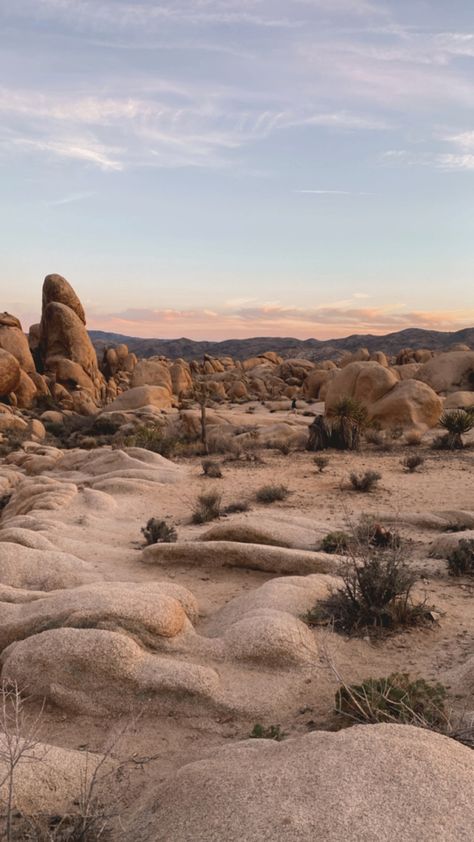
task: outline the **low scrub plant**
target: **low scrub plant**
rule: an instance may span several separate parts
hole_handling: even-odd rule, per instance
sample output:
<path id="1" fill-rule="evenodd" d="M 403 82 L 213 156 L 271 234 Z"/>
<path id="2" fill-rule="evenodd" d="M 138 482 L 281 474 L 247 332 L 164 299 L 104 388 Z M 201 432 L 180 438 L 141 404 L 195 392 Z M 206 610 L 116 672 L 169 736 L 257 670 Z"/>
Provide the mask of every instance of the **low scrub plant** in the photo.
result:
<path id="1" fill-rule="evenodd" d="M 323 455 L 319 455 L 314 457 L 314 463 L 318 469 L 319 473 L 323 473 L 325 469 L 329 464 L 330 461 L 328 457 Z"/>
<path id="2" fill-rule="evenodd" d="M 269 504 L 287 499 L 290 493 L 289 489 L 284 485 L 271 484 L 260 487 L 256 493 L 256 498 L 259 503 Z"/>
<path id="3" fill-rule="evenodd" d="M 387 677 L 366 679 L 361 684 L 343 685 L 337 690 L 335 698 L 335 709 L 338 714 L 357 723 L 389 723 L 419 725 L 432 728 L 442 726 L 447 721 L 446 700 L 447 690 L 441 683 L 430 683 L 421 678 L 413 679 L 406 673 L 393 673 Z"/>
<path id="4" fill-rule="evenodd" d="M 250 507 L 249 503 L 245 501 L 236 501 L 229 504 L 223 510 L 225 514 L 242 513 L 249 511 Z"/>
<path id="5" fill-rule="evenodd" d="M 159 543 L 175 543 L 177 540 L 177 532 L 175 528 L 164 520 L 156 518 L 151 518 L 141 530 L 148 545 Z"/>
<path id="6" fill-rule="evenodd" d="M 342 397 L 328 416 L 317 416 L 309 428 L 308 450 L 317 451 L 332 448 L 343 450 L 359 450 L 362 434 L 369 424 L 368 413 L 366 407 L 358 401 L 350 397 Z"/>
<path id="7" fill-rule="evenodd" d="M 276 741 L 282 741 L 286 735 L 281 730 L 280 725 L 271 725 L 266 727 L 256 722 L 249 736 L 256 739 L 268 739 Z"/>
<path id="8" fill-rule="evenodd" d="M 222 478 L 222 472 L 220 464 L 214 460 L 210 459 L 204 459 L 202 462 L 202 469 L 204 475 L 210 478 Z"/>
<path id="9" fill-rule="evenodd" d="M 194 510 L 192 514 L 192 522 L 195 524 L 200 524 L 209 522 L 220 517 L 222 511 L 221 506 L 222 499 L 220 494 L 216 491 L 211 491 L 206 493 L 200 494 L 197 498 Z"/>
<path id="10" fill-rule="evenodd" d="M 332 592 L 327 599 L 315 605 L 305 618 L 309 625 L 332 624 L 336 631 L 352 634 L 376 634 L 393 632 L 399 629 L 433 622 L 432 612 L 425 603 L 412 600 L 412 592 L 415 582 L 415 575 L 405 562 L 400 547 L 390 547 L 383 552 L 368 543 L 364 545 L 356 539 L 349 546 L 349 557 L 341 572 L 343 584 Z"/>
<path id="11" fill-rule="evenodd" d="M 448 555 L 448 566 L 450 574 L 454 576 L 461 576 L 463 575 L 474 576 L 474 539 L 461 539 L 455 549 Z"/>
<path id="12" fill-rule="evenodd" d="M 367 493 L 371 492 L 377 485 L 381 478 L 381 476 L 377 471 L 369 470 L 359 474 L 353 471 L 350 475 L 350 482 L 353 490 L 360 492 Z"/>
<path id="13" fill-rule="evenodd" d="M 151 428 L 143 427 L 138 430 L 132 435 L 126 438 L 125 445 L 129 447 L 137 447 L 145 449 L 163 456 L 167 458 L 174 456 L 179 448 L 179 445 L 183 443 L 183 439 L 178 436 L 175 432 L 166 429 L 162 424 Z"/>
<path id="14" fill-rule="evenodd" d="M 332 554 L 339 553 L 343 553 L 348 550 L 352 538 L 346 533 L 342 531 L 336 531 L 327 534 L 323 539 L 321 543 L 321 548 L 324 552 Z"/>
<path id="15" fill-rule="evenodd" d="M 423 457 L 417 454 L 413 454 L 406 457 L 401 461 L 402 466 L 410 473 L 414 473 L 417 469 L 423 465 L 425 461 Z"/>

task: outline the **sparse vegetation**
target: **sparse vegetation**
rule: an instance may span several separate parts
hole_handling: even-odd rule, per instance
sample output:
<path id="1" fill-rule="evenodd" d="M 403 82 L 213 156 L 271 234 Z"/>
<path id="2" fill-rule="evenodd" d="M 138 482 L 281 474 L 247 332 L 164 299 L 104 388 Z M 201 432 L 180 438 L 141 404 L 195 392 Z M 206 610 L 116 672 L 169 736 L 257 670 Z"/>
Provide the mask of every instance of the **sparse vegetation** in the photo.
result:
<path id="1" fill-rule="evenodd" d="M 138 430 L 132 435 L 126 438 L 125 445 L 129 447 L 140 447 L 168 458 L 176 454 L 178 447 L 183 441 L 175 432 L 166 429 L 162 424 L 151 428 L 143 427 Z"/>
<path id="2" fill-rule="evenodd" d="M 245 501 L 237 501 L 227 505 L 223 511 L 226 514 L 241 513 L 249 511 L 250 507 L 249 503 Z"/>
<path id="3" fill-rule="evenodd" d="M 349 396 L 340 400 L 329 417 L 317 416 L 309 428 L 308 450 L 317 451 L 332 448 L 343 450 L 357 450 L 360 446 L 361 435 L 368 425 L 368 412 L 364 405 Z"/>
<path id="4" fill-rule="evenodd" d="M 346 552 L 349 547 L 351 539 L 349 535 L 342 531 L 337 531 L 326 534 L 321 543 L 321 549 L 325 552 L 331 554 L 342 553 Z"/>
<path id="5" fill-rule="evenodd" d="M 192 522 L 195 524 L 200 524 L 209 522 L 220 517 L 221 513 L 221 495 L 216 491 L 211 491 L 198 496 L 192 516 Z"/>
<path id="6" fill-rule="evenodd" d="M 440 426 L 447 431 L 445 436 L 440 439 L 440 446 L 444 446 L 448 449 L 462 449 L 464 446 L 463 436 L 472 430 L 474 426 L 474 413 L 469 410 L 460 409 L 447 411 L 440 418 Z"/>
<path id="7" fill-rule="evenodd" d="M 337 690 L 335 698 L 335 709 L 338 714 L 358 723 L 379 723 L 383 722 L 426 726 L 437 728 L 446 722 L 447 715 L 445 706 L 447 693 L 445 687 L 439 683 L 432 684 L 421 678 L 413 679 L 406 673 L 393 673 L 387 677 L 367 679 L 359 685 L 343 685 Z"/>
<path id="8" fill-rule="evenodd" d="M 465 575 L 470 576 L 474 576 L 474 539 L 461 539 L 455 549 L 448 555 L 448 566 L 450 574 L 454 576 L 460 576 Z"/>
<path id="9" fill-rule="evenodd" d="M 423 465 L 425 461 L 423 457 L 417 454 L 413 454 L 406 457 L 401 461 L 402 466 L 410 473 L 414 472 Z"/>
<path id="10" fill-rule="evenodd" d="M 269 484 L 261 487 L 256 493 L 256 498 L 259 503 L 269 504 L 287 499 L 290 493 L 289 489 L 284 485 Z"/>
<path id="11" fill-rule="evenodd" d="M 271 725 L 266 727 L 256 722 L 250 734 L 250 738 L 263 739 L 268 739 L 278 741 L 282 741 L 286 735 L 281 730 L 280 725 Z"/>
<path id="12" fill-rule="evenodd" d="M 341 572 L 343 585 L 337 589 L 323 602 L 317 604 L 304 618 L 311 625 L 331 623 L 337 631 L 349 633 L 376 633 L 394 631 L 400 628 L 432 622 L 431 613 L 424 602 L 415 602 L 412 598 L 412 591 L 415 581 L 415 576 L 401 556 L 401 548 L 391 547 L 386 552 L 381 552 L 368 544 L 364 546 L 359 542 L 349 547 L 350 557 Z"/>
<path id="13" fill-rule="evenodd" d="M 367 493 L 371 492 L 377 485 L 381 478 L 381 476 L 377 471 L 369 470 L 361 474 L 354 472 L 350 473 L 350 482 L 353 490 L 360 492 Z"/>
<path id="14" fill-rule="evenodd" d="M 202 469 L 204 475 L 210 478 L 222 478 L 222 472 L 220 464 L 214 460 L 210 459 L 206 459 L 202 461 Z"/>
<path id="15" fill-rule="evenodd" d="M 319 473 L 323 473 L 325 469 L 329 464 L 330 460 L 327 456 L 320 455 L 314 457 L 314 463 L 318 469 Z"/>
<path id="16" fill-rule="evenodd" d="M 421 445 L 422 438 L 422 434 L 416 431 L 410 431 L 405 436 L 405 444 L 410 447 L 416 447 Z"/>
<path id="17" fill-rule="evenodd" d="M 151 518 L 141 530 L 148 545 L 159 543 L 175 543 L 177 540 L 177 532 L 175 528 L 164 520 L 156 518 Z"/>

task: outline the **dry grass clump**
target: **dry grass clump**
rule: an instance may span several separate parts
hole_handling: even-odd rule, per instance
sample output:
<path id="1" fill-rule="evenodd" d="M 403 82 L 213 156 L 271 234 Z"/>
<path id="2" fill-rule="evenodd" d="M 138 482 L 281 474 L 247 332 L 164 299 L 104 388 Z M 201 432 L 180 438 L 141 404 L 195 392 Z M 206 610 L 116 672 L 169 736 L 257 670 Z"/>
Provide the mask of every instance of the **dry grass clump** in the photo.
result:
<path id="1" fill-rule="evenodd" d="M 145 538 L 147 545 L 150 545 L 158 543 L 175 543 L 177 540 L 177 533 L 175 528 L 171 525 L 167 524 L 165 520 L 161 520 L 157 518 L 151 518 L 141 530 Z"/>
<path id="2" fill-rule="evenodd" d="M 337 690 L 335 698 L 335 711 L 355 723 L 389 723 L 419 725 L 434 727 L 444 724 L 447 716 L 445 705 L 447 693 L 445 687 L 439 683 L 432 684 L 421 678 L 413 679 L 406 673 L 393 673 L 387 677 L 367 679 L 358 685 L 343 685 Z"/>
<path id="3" fill-rule="evenodd" d="M 200 524 L 209 522 L 220 517 L 222 510 L 221 505 L 222 499 L 220 494 L 216 491 L 211 491 L 206 493 L 200 494 L 197 498 L 194 510 L 192 514 L 192 523 L 196 524 Z"/>
<path id="4" fill-rule="evenodd" d="M 456 547 L 449 555 L 447 560 L 450 574 L 454 576 L 461 576 L 463 575 L 474 576 L 474 539 L 461 539 Z"/>
<path id="5" fill-rule="evenodd" d="M 202 469 L 204 475 L 210 478 L 222 478 L 222 472 L 220 464 L 214 460 L 210 459 L 206 459 L 202 461 Z"/>
<path id="6" fill-rule="evenodd" d="M 347 551 L 350 545 L 351 540 L 351 536 L 342 531 L 336 531 L 329 533 L 322 539 L 321 546 L 321 550 L 330 554 L 341 554 Z"/>
<path id="7" fill-rule="evenodd" d="M 248 502 L 244 501 L 235 501 L 235 502 L 228 504 L 223 511 L 225 514 L 242 513 L 246 512 L 250 510 L 250 506 Z"/>
<path id="8" fill-rule="evenodd" d="M 289 489 L 284 485 L 269 484 L 261 487 L 256 493 L 256 500 L 261 503 L 269 504 L 287 499 L 290 493 Z"/>
<path id="9" fill-rule="evenodd" d="M 423 465 L 425 461 L 424 457 L 417 454 L 413 454 L 406 457 L 401 461 L 402 466 L 410 473 L 414 473 L 417 469 Z"/>
<path id="10" fill-rule="evenodd" d="M 379 473 L 372 470 L 368 470 L 361 474 L 354 472 L 350 473 L 350 482 L 353 490 L 360 492 L 367 493 L 371 492 L 377 485 L 381 478 Z"/>
<path id="11" fill-rule="evenodd" d="M 179 451 L 188 442 L 178 431 L 163 425 L 158 425 L 153 427 L 143 427 L 139 429 L 133 434 L 125 439 L 125 445 L 129 447 L 139 447 L 161 455 L 166 458 L 174 457 Z"/>
<path id="12" fill-rule="evenodd" d="M 422 441 L 422 437 L 423 437 L 421 433 L 416 431 L 410 431 L 405 436 L 405 443 L 407 446 L 414 447 L 420 446 Z"/>

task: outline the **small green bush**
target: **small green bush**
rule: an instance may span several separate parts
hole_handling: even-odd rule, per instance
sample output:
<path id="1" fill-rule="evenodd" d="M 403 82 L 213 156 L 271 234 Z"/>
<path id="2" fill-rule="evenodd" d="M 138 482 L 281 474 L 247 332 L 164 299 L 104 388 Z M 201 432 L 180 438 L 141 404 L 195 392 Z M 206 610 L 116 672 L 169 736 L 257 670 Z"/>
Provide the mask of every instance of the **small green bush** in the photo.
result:
<path id="1" fill-rule="evenodd" d="M 341 531 L 336 531 L 327 534 L 323 539 L 321 544 L 321 548 L 324 552 L 332 554 L 337 553 L 344 553 L 349 547 L 351 540 L 350 536 L 346 533 Z"/>
<path id="2" fill-rule="evenodd" d="M 175 528 L 167 524 L 165 520 L 161 520 L 157 518 L 151 518 L 141 530 L 145 538 L 147 545 L 150 545 L 158 543 L 175 543 L 177 540 L 177 533 Z"/>
<path id="3" fill-rule="evenodd" d="M 192 515 L 192 522 L 195 524 L 200 524 L 209 522 L 220 517 L 221 511 L 221 496 L 217 491 L 212 491 L 207 493 L 202 494 L 197 497 L 195 508 Z"/>
<path id="4" fill-rule="evenodd" d="M 336 712 L 356 722 L 367 723 L 379 723 L 384 722 L 438 727 L 448 721 L 445 707 L 446 695 L 446 688 L 440 683 L 432 684 L 420 678 L 413 680 L 406 673 L 394 673 L 386 677 L 377 679 L 371 678 L 367 679 L 359 685 L 344 685 L 337 690 L 335 698 L 335 706 Z"/>
<path id="5" fill-rule="evenodd" d="M 474 539 L 461 539 L 455 549 L 448 555 L 448 566 L 450 574 L 454 576 L 459 576 L 463 575 L 474 576 Z"/>
<path id="6" fill-rule="evenodd" d="M 259 503 L 269 504 L 287 499 L 290 493 L 289 489 L 283 485 L 265 485 L 256 491 L 256 498 Z"/>
<path id="7" fill-rule="evenodd" d="M 127 438 L 125 441 L 126 446 L 131 447 L 137 447 L 145 449 L 163 456 L 167 458 L 175 455 L 177 448 L 181 441 L 179 436 L 165 429 L 162 425 L 149 428 L 145 427 L 141 428 L 135 433 Z"/>
<path id="8" fill-rule="evenodd" d="M 369 493 L 376 487 L 381 478 L 379 473 L 372 470 L 368 470 L 361 474 L 354 472 L 350 473 L 350 482 L 353 489 L 358 492 Z"/>
<path id="9" fill-rule="evenodd" d="M 250 738 L 263 739 L 269 739 L 277 741 L 283 741 L 285 734 L 281 730 L 280 725 L 271 725 L 266 727 L 256 722 L 250 734 Z"/>

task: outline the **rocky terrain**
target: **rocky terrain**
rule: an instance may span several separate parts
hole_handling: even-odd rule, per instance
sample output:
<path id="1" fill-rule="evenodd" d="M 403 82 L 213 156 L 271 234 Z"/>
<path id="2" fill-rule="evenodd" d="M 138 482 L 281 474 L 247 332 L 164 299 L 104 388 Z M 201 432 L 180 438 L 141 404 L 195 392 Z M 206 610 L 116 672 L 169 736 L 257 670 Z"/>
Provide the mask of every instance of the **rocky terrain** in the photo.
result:
<path id="1" fill-rule="evenodd" d="M 80 299 L 64 278 L 51 274 L 44 281 L 41 322 L 25 335 L 16 316 L 0 315 L 0 622 L 2 685 L 0 712 L 0 793 L 5 839 L 201 842 L 284 840 L 445 841 L 471 840 L 474 823 L 474 412 L 474 351 L 462 343 L 446 352 L 406 347 L 395 354 L 363 346 L 334 359 L 284 358 L 274 349 L 243 360 L 225 355 L 189 360 L 157 356 L 141 360 L 123 343 L 94 351 Z M 348 584 L 358 598 L 341 608 Z"/>

